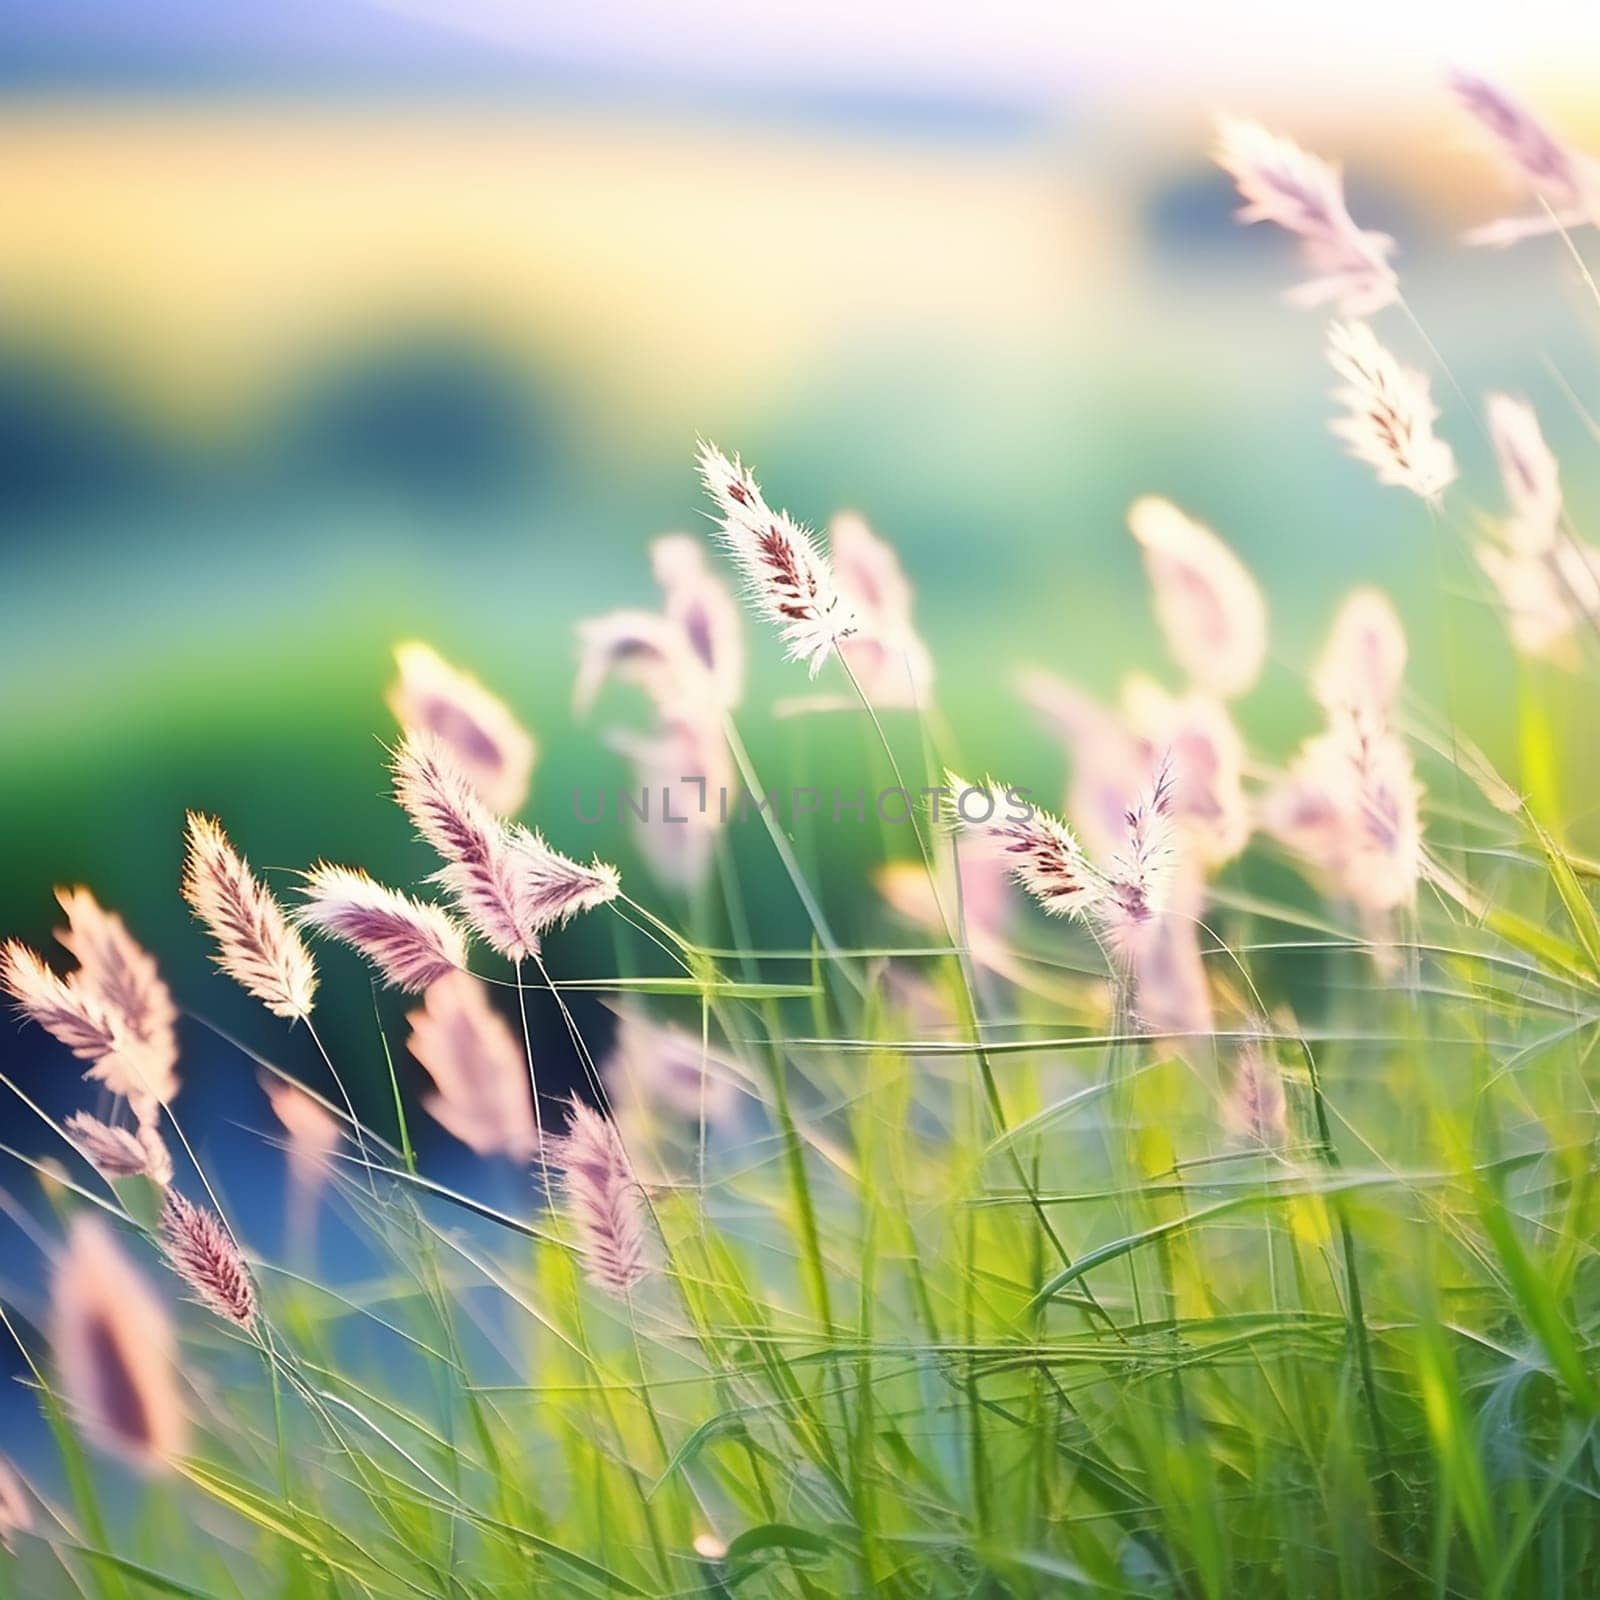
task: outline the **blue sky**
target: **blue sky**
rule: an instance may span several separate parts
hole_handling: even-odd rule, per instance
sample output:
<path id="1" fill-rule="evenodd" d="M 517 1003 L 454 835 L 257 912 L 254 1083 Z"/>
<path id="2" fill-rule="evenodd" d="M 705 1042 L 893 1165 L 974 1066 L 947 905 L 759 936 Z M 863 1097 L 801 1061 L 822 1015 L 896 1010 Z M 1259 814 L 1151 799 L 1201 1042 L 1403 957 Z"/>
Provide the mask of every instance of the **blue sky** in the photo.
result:
<path id="1" fill-rule="evenodd" d="M 1600 9 L 1587 0 L 1537 0 L 1512 7 L 1499 0 L 1394 4 L 1392 0 L 1346 0 L 1324 7 L 1218 0 L 1199 13 L 1189 0 L 1144 0 L 1113 6 L 1070 0 L 879 0 L 762 0 L 752 5 L 723 0 L 593 0 L 578 6 L 531 0 L 226 0 L 54 0 L 0 9 L 0 72 L 13 83 L 100 83 L 141 80 L 426 83 L 526 77 L 708 86 L 731 92 L 854 93 L 1022 104 L 1051 101 L 1086 85 L 1166 91 L 1199 73 L 1220 87 L 1336 81 L 1350 73 L 1400 89 L 1454 61 L 1511 75 L 1591 74 L 1600 51 Z"/>

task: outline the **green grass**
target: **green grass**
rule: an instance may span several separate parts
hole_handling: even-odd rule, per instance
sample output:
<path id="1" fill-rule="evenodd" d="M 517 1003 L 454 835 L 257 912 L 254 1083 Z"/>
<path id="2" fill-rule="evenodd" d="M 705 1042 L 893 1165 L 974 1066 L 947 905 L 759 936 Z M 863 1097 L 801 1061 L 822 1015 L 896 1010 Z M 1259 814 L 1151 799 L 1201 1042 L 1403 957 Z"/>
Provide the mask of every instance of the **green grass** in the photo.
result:
<path id="1" fill-rule="evenodd" d="M 0 1568 L 0 1590 L 20 1596 L 798 1595 L 1544 1596 L 1589 1594 L 1600 1579 L 1594 1437 L 1600 1386 L 1592 1047 L 1600 960 L 1589 873 L 1533 818 L 1455 802 L 1432 826 L 1489 910 L 1473 917 L 1425 888 L 1400 979 L 1375 984 L 1367 953 L 1322 915 L 1272 904 L 1226 876 L 1210 919 L 1228 945 L 1209 960 L 1220 993 L 1260 987 L 1290 1103 L 1282 1148 L 1241 1147 L 1218 1117 L 1233 1036 L 1173 1044 L 1107 1033 L 1106 985 L 1075 976 L 1100 960 L 1084 934 L 1038 920 L 1017 933 L 1019 983 L 1002 985 L 949 956 L 895 957 L 943 994 L 951 1026 L 934 1034 L 911 1015 L 874 950 L 713 957 L 681 939 L 655 999 L 741 1062 L 752 1092 L 736 1140 L 658 1119 L 648 1139 L 654 1272 L 623 1301 L 584 1282 L 567 1225 L 525 1184 L 511 1212 L 452 1194 L 416 1171 L 405 1132 L 368 1130 L 376 1175 L 347 1160 L 330 1199 L 368 1240 L 373 1264 L 352 1281 L 325 1284 L 267 1259 L 254 1262 L 267 1320 L 257 1341 L 188 1310 L 184 1345 L 200 1426 L 190 1460 L 105 1502 L 52 1393 L 48 1349 L 14 1311 L 62 1455 L 62 1487 Z M 109 1206 L 135 1234 L 151 1214 L 141 1179 L 108 1189 L 45 1178 L 57 1207 Z"/>

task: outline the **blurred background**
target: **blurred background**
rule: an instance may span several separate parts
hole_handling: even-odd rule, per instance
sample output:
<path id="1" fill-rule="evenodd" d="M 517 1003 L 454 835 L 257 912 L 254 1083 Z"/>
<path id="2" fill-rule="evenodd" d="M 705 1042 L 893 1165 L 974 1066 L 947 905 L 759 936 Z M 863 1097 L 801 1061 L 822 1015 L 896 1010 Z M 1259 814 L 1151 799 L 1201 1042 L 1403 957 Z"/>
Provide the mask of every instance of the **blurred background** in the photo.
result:
<path id="1" fill-rule="evenodd" d="M 530 816 L 568 848 L 609 852 L 642 885 L 630 840 L 573 823 L 571 791 L 622 782 L 625 769 L 570 712 L 575 620 L 654 597 L 645 550 L 662 531 L 704 528 L 692 457 L 697 434 L 744 453 L 776 502 L 815 524 L 852 505 L 900 548 L 940 670 L 940 700 L 968 759 L 1053 793 L 1062 762 L 1011 693 L 1017 666 L 1046 665 L 1108 693 L 1126 668 L 1164 666 L 1123 512 L 1138 493 L 1164 493 L 1224 534 L 1259 576 L 1273 605 L 1274 667 L 1241 714 L 1263 750 L 1282 755 L 1312 722 L 1299 679 L 1344 587 L 1379 582 L 1408 616 L 1417 691 L 1509 760 L 1517 672 L 1460 547 L 1474 504 L 1499 505 L 1475 406 L 1486 385 L 1527 393 L 1544 417 L 1580 528 L 1596 503 L 1597 303 L 1563 240 L 1469 252 L 1458 235 L 1520 203 L 1442 82 L 1452 64 L 1501 78 L 1577 145 L 1600 152 L 1600 22 L 1591 6 L 1343 4 L 1325 14 L 1225 0 L 1200 17 L 1176 0 L 1080 11 L 1023 0 L 871 6 L 824 0 L 551 7 L 492 0 L 403 0 L 396 4 L 61 0 L 0 13 L 0 931 L 48 945 L 55 883 L 87 882 L 157 954 L 181 1001 L 319 1084 L 315 1052 L 218 979 L 176 893 L 183 808 L 211 809 L 276 884 L 321 854 L 411 884 L 429 868 L 384 792 L 392 645 L 419 636 L 506 697 L 542 745 Z M 1233 223 L 1234 194 L 1207 156 L 1217 109 L 1256 117 L 1345 164 L 1354 216 L 1396 236 L 1410 311 L 1384 313 L 1383 336 L 1431 371 L 1466 486 L 1448 523 L 1346 459 L 1329 436 L 1322 319 L 1281 302 L 1300 271 L 1282 237 Z M 804 685 L 754 634 L 745 731 L 767 778 L 855 785 L 864 747 L 852 718 L 773 726 L 764 708 Z M 182 1107 L 206 1154 L 265 1117 L 243 1057 L 189 1026 Z M 364 968 L 327 953 L 323 1035 L 380 1122 L 387 1090 Z M 0 1028 L 4 1072 L 58 1112 L 83 1102 L 74 1064 L 36 1029 Z M 737 842 L 763 939 L 793 943 L 805 925 L 758 832 Z M 598 918 L 553 942 L 558 971 L 604 973 L 619 960 Z M 849 933 L 872 930 L 872 897 L 832 871 L 829 905 Z M 536 1046 L 557 1085 L 569 1068 L 556 1019 L 536 1007 Z M 3 1141 L 38 1150 L 38 1124 L 8 1096 Z M 436 1129 L 424 1156 L 450 1177 L 462 1153 Z M 404 1004 L 384 997 L 379 1013 L 396 1037 Z"/>

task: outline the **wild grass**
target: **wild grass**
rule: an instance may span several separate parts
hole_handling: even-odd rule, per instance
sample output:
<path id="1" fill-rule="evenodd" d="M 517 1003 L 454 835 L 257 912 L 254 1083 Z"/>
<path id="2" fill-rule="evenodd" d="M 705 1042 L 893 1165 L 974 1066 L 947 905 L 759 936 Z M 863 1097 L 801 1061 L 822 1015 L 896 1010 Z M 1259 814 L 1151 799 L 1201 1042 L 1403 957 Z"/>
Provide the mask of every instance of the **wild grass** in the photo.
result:
<path id="1" fill-rule="evenodd" d="M 69 975 L 8 943 L 6 983 L 23 1010 L 90 1065 L 112 1109 L 58 1125 L 5 1078 L 23 1113 L 6 1151 L 40 1183 L 62 1229 L 39 1239 L 39 1277 L 0 1307 L 52 1435 L 54 1455 L 0 1475 L 0 1594 L 481 1600 L 505 1595 L 1370 1597 L 1587 1595 L 1600 1587 L 1599 1120 L 1592 1055 L 1600 1011 L 1599 867 L 1570 848 L 1538 718 L 1528 718 L 1516 782 L 1404 693 L 1400 620 L 1369 590 L 1341 609 L 1308 691 L 1327 723 L 1297 754 L 1246 752 L 1228 706 L 1259 673 L 1267 624 L 1254 581 L 1217 537 L 1163 502 L 1139 501 L 1133 520 L 1181 682 L 1140 681 L 1112 708 L 1035 674 L 1026 695 L 1068 744 L 1073 780 L 1064 821 L 997 779 L 960 784 L 954 829 L 910 806 L 882 878 L 884 941 L 841 946 L 823 911 L 829 851 L 796 848 L 785 815 L 760 814 L 810 932 L 791 949 L 754 945 L 717 814 L 640 849 L 659 886 L 561 856 L 494 797 L 524 791 L 534 746 L 489 692 L 415 644 L 401 657 L 399 791 L 477 945 L 441 910 L 343 868 L 314 867 L 292 920 L 212 820 L 194 815 L 186 893 L 220 945 L 220 965 L 263 1003 L 237 1070 L 266 1082 L 292 1177 L 290 1253 L 279 1259 L 194 1158 L 170 1050 L 171 996 L 119 919 L 72 895 Z M 758 613 L 834 691 L 788 709 L 853 715 L 895 787 L 913 794 L 984 751 L 945 728 L 894 552 L 852 520 L 835 570 L 820 541 L 766 502 L 748 469 L 707 446 L 701 462 Z M 657 786 L 662 739 L 735 770 L 747 795 L 765 794 L 738 729 L 743 641 L 716 576 L 676 539 L 656 550 L 667 608 L 583 625 L 582 706 L 618 677 L 643 690 L 653 724 L 629 749 Z M 282 1029 L 309 1026 L 319 976 L 299 928 L 346 939 L 421 1001 L 408 1041 L 376 1024 L 369 1053 L 394 1091 L 365 1108 L 315 1092 L 273 1064 Z M 1571 574 L 1589 571 L 1530 411 L 1512 429 L 1539 482 L 1509 467 L 1501 555 L 1545 576 L 1539 651 L 1592 671 L 1596 606 Z M 418 1164 L 413 1117 L 430 1114 L 509 1178 L 499 1203 L 445 1186 Z M 560 1009 L 583 1102 L 541 1102 L 526 1023 L 529 995 Z M 563 972 L 544 936 L 573 914 L 612 919 L 625 957 L 616 976 Z M 575 991 L 605 993 L 620 1010 L 614 1046 L 597 1053 L 566 1004 Z M 1339 197 L 1332 169 L 1234 125 L 1234 158 L 1262 151 Z M 314 1233 L 336 1218 L 363 1241 L 353 1269 L 319 1271 Z M 1239 864 L 1244 850 L 1287 885 L 1295 864 L 1314 888 L 1267 899 Z M 393 1058 L 409 1046 L 435 1084 L 420 1108 L 403 1095 Z M 1431 448 L 1432 404 L 1399 367 Z"/>

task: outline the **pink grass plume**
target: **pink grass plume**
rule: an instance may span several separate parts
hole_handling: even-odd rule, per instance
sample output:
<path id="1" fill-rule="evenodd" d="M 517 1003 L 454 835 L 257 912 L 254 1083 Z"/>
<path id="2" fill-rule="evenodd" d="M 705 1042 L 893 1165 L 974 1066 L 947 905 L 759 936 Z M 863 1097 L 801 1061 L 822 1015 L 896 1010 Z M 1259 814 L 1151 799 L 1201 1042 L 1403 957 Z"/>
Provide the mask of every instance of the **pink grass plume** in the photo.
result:
<path id="1" fill-rule="evenodd" d="M 1462 106 L 1488 134 L 1503 166 L 1544 204 L 1538 212 L 1527 216 L 1502 219 L 1468 232 L 1468 243 L 1505 246 L 1524 239 L 1593 223 L 1600 200 L 1595 164 L 1554 135 L 1523 104 L 1493 81 L 1460 69 L 1450 75 L 1450 85 Z"/>
<path id="2" fill-rule="evenodd" d="M 377 968 L 387 986 L 417 993 L 449 972 L 464 969 L 467 963 L 466 937 L 460 926 L 441 908 L 384 887 L 359 870 L 319 863 L 306 874 L 302 891 L 307 903 L 296 910 L 295 921 L 353 946 Z"/>
<path id="3" fill-rule="evenodd" d="M 275 899 L 256 878 L 215 819 L 191 811 L 188 818 L 182 893 L 199 919 L 204 923 L 217 945 L 214 962 L 274 1014 L 291 1020 L 310 1016 L 316 988 L 315 968 L 308 950 Z"/>
<path id="4" fill-rule="evenodd" d="M 953 824 L 963 833 L 971 834 L 1003 860 L 1010 875 L 1050 916 L 1084 916 L 1101 903 L 1106 886 L 1067 824 L 991 780 L 977 786 L 948 771 L 945 786 L 953 797 Z"/>
<path id="5" fill-rule="evenodd" d="M 449 664 L 428 645 L 414 641 L 397 646 L 395 656 L 399 677 L 389 692 L 389 706 L 403 730 L 434 735 L 449 749 L 457 765 L 485 805 L 498 815 L 511 816 L 525 803 L 537 753 L 534 741 L 502 702 L 473 677 Z"/>
<path id="6" fill-rule="evenodd" d="M 1388 260 L 1396 246 L 1384 233 L 1359 228 L 1348 212 L 1340 169 L 1252 121 L 1225 116 L 1219 118 L 1215 160 L 1234 179 L 1244 204 L 1236 215 L 1242 223 L 1271 222 L 1295 236 L 1312 278 L 1289 293 L 1290 302 L 1309 308 L 1332 302 L 1343 316 L 1368 316 L 1398 300 L 1398 279 Z"/>
<path id="7" fill-rule="evenodd" d="M 1284 1144 L 1288 1133 L 1287 1102 L 1282 1075 L 1276 1064 L 1269 1059 L 1258 1040 L 1248 1040 L 1240 1048 L 1223 1101 L 1222 1118 L 1225 1129 L 1242 1143 L 1275 1147 Z"/>
<path id="8" fill-rule="evenodd" d="M 1327 359 L 1343 382 L 1333 395 L 1349 412 L 1330 424 L 1331 431 L 1344 442 L 1349 454 L 1373 468 L 1381 484 L 1406 488 L 1424 500 L 1435 501 L 1456 478 L 1456 465 L 1450 447 L 1434 433 L 1432 424 L 1439 414 L 1431 398 L 1428 380 L 1420 371 L 1402 364 L 1376 337 L 1366 323 L 1331 323 L 1328 332 Z"/>
<path id="9" fill-rule="evenodd" d="M 167 1468 L 182 1454 L 188 1430 L 179 1393 L 172 1319 L 142 1274 L 135 1269 L 103 1220 L 86 1214 L 74 1218 L 66 1245 L 54 1268 L 51 1299 L 51 1342 L 68 1411 L 96 1445 L 151 1473 Z"/>
<path id="10" fill-rule="evenodd" d="M 254 1330 L 257 1317 L 257 1299 L 250 1273 L 231 1234 L 213 1211 L 190 1202 L 176 1190 L 168 1190 L 159 1226 L 168 1264 L 190 1288 L 200 1304 L 248 1333 Z"/>
<path id="11" fill-rule="evenodd" d="M 313 1193 L 326 1182 L 332 1171 L 332 1161 L 343 1139 L 343 1126 L 338 1118 L 320 1101 L 301 1087 L 269 1073 L 262 1073 L 260 1082 L 275 1117 L 285 1131 L 291 1180 L 298 1191 Z"/>
<path id="12" fill-rule="evenodd" d="M 1312 671 L 1311 684 L 1315 697 L 1326 712 L 1355 711 L 1382 722 L 1387 719 L 1400 693 L 1408 652 L 1406 637 L 1398 615 L 1389 599 L 1379 590 L 1365 586 L 1352 592 L 1340 606 L 1326 643 Z"/>
<path id="13" fill-rule="evenodd" d="M 128 1099 L 143 1120 L 150 1116 L 156 1104 L 168 1104 L 178 1093 L 177 1008 L 152 956 L 131 937 L 121 916 L 102 907 L 88 888 L 58 888 L 57 897 L 69 924 L 55 936 L 80 964 L 74 980 L 79 989 L 98 997 L 132 1045 L 120 1054 L 121 1071 L 105 1076 L 108 1088 Z"/>
<path id="14" fill-rule="evenodd" d="M 489 945 L 512 961 L 519 961 L 537 949 L 537 932 L 526 919 L 507 828 L 482 802 L 445 747 L 432 735 L 407 734 L 392 759 L 395 797 L 420 835 L 446 863 L 435 877 L 451 895 L 464 918 Z"/>
<path id="15" fill-rule="evenodd" d="M 560 1172 L 564 1206 L 577 1234 L 587 1277 L 610 1294 L 624 1296 L 647 1274 L 643 1195 L 614 1123 L 582 1102 L 573 1101 L 567 1129 L 554 1146 L 554 1161 Z"/>
<path id="16" fill-rule="evenodd" d="M 0 1549 L 13 1554 L 15 1549 L 14 1534 L 31 1530 L 33 1523 L 31 1506 L 22 1482 L 10 1463 L 4 1456 L 0 1456 Z"/>
<path id="17" fill-rule="evenodd" d="M 406 1046 L 431 1077 L 434 1091 L 423 1098 L 423 1109 L 451 1133 L 479 1155 L 504 1155 L 519 1161 L 530 1159 L 539 1147 L 538 1129 L 530 1094 L 529 1075 L 523 1047 L 490 1002 L 487 986 L 467 973 L 454 973 L 437 981 L 425 993 L 423 1006 L 407 1015 L 411 1030 Z"/>
<path id="18" fill-rule="evenodd" d="M 1218 536 L 1164 499 L 1148 496 L 1135 502 L 1128 514 L 1128 528 L 1140 547 L 1153 592 L 1154 608 L 1171 654 L 1195 686 L 1226 700 L 1235 697 L 1253 686 L 1261 670 L 1267 643 L 1266 607 L 1258 586 L 1246 567 Z"/>
<path id="19" fill-rule="evenodd" d="M 742 697 L 745 665 L 743 626 L 738 606 L 722 580 L 710 569 L 700 542 L 685 534 L 669 534 L 655 540 L 649 549 L 652 571 L 663 593 L 665 615 L 680 631 L 691 652 L 708 676 L 711 699 L 722 710 L 736 709 Z"/>
<path id="20" fill-rule="evenodd" d="M 1544 438 L 1536 413 L 1527 402 L 1498 392 L 1487 397 L 1486 418 L 1507 503 L 1508 516 L 1501 530 L 1506 544 L 1519 554 L 1536 557 L 1547 555 L 1558 542 L 1563 508 L 1563 497 L 1557 460 Z"/>
<path id="21" fill-rule="evenodd" d="M 933 656 L 914 627 L 912 590 L 893 546 L 876 534 L 862 517 L 852 512 L 840 512 L 829 523 L 829 549 L 838 587 L 856 614 L 857 631 L 839 645 L 867 700 L 879 709 L 927 707 L 931 699 L 935 674 Z"/>
<path id="22" fill-rule="evenodd" d="M 818 549 L 813 535 L 785 513 L 771 511 L 751 473 L 711 444 L 701 444 L 698 464 L 705 487 L 720 512 L 719 538 L 746 580 L 746 592 L 757 609 L 776 625 L 786 645 L 787 658 L 806 662 L 813 678 L 842 641 L 857 631 L 853 610 L 839 591 L 830 565 Z"/>
<path id="23" fill-rule="evenodd" d="M 7 940 L 0 948 L 0 983 L 21 1011 L 82 1059 L 98 1064 L 115 1059 L 127 1042 L 118 1021 L 99 997 L 81 985 L 60 977 L 29 947 L 16 940 Z"/>
<path id="24" fill-rule="evenodd" d="M 82 1155 L 105 1177 L 115 1179 L 144 1176 L 163 1187 L 170 1183 L 172 1176 L 171 1157 L 156 1127 L 149 1122 L 131 1130 L 107 1124 L 88 1114 L 80 1112 L 69 1117 L 63 1125 Z"/>

